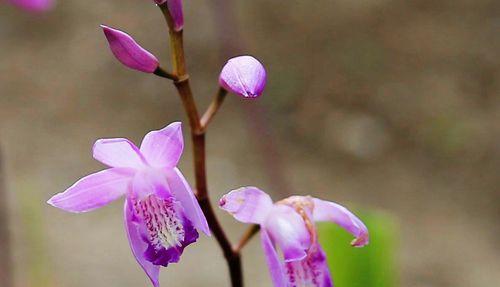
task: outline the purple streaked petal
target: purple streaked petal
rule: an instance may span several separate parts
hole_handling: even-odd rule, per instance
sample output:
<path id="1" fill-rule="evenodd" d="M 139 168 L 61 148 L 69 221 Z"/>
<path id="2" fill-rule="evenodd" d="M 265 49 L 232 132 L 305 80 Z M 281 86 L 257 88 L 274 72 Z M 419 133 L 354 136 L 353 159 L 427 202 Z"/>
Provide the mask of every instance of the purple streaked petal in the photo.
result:
<path id="1" fill-rule="evenodd" d="M 367 245 L 369 242 L 369 236 L 367 228 L 361 220 L 352 213 L 346 208 L 336 203 L 322 200 L 314 198 L 314 206 L 313 217 L 315 221 L 330 221 L 335 223 L 343 228 L 357 238 L 350 244 L 356 247 L 361 247 Z"/>
<path id="2" fill-rule="evenodd" d="M 159 60 L 152 54 L 143 48 L 129 35 L 122 31 L 103 25 L 101 26 L 108 41 L 110 49 L 115 56 L 121 63 L 130 68 L 147 73 L 152 73 L 159 67 Z"/>
<path id="3" fill-rule="evenodd" d="M 325 254 L 318 243 L 310 247 L 310 249 L 306 258 L 302 260 L 285 263 L 285 271 L 287 283 L 282 286 L 297 286 L 332 287 L 333 283 L 330 274 Z"/>
<path id="4" fill-rule="evenodd" d="M 277 252 L 266 230 L 261 229 L 261 242 L 264 252 L 268 266 L 269 270 L 274 286 L 279 287 L 286 286 L 283 266 L 279 259 Z"/>
<path id="5" fill-rule="evenodd" d="M 144 254 L 148 247 L 148 245 L 143 239 L 140 233 L 138 220 L 135 216 L 132 207 L 128 199 L 125 201 L 124 212 L 124 219 L 125 227 L 131 250 L 134 256 L 139 264 L 146 273 L 150 279 L 154 287 L 159 287 L 159 274 L 160 266 L 155 265 L 150 262 L 145 258 Z"/>
<path id="6" fill-rule="evenodd" d="M 134 213 L 138 220 L 141 227 L 139 231 L 143 239 L 148 245 L 144 253 L 145 259 L 156 265 L 167 266 L 171 263 L 177 263 L 180 259 L 185 247 L 196 241 L 199 236 L 198 233 L 190 221 L 186 218 L 184 210 L 180 202 L 171 196 L 167 198 L 160 198 L 154 195 L 151 195 L 141 200 L 133 198 L 128 199 L 133 203 Z"/>
<path id="7" fill-rule="evenodd" d="M 306 257 L 306 251 L 309 247 L 311 243 L 310 235 L 302 218 L 293 208 L 285 205 L 275 205 L 269 214 L 263 226 L 269 233 L 274 242 L 279 246 L 283 253 L 286 262 L 301 260 Z"/>
<path id="8" fill-rule="evenodd" d="M 127 139 L 121 138 L 114 138 L 112 139 L 100 139 L 96 141 L 93 147 L 93 157 L 102 163 L 111 167 L 124 167 L 135 168 L 135 169 L 144 167 L 146 164 L 145 160 L 138 148 L 131 142 Z"/>
<path id="9" fill-rule="evenodd" d="M 8 2 L 12 3 L 14 5 L 31 12 L 45 12 L 51 10 L 54 6 L 56 1 L 52 0 L 9 0 Z"/>
<path id="10" fill-rule="evenodd" d="M 221 72 L 219 79 L 219 84 L 227 90 L 245 98 L 255 98 L 261 96 L 266 84 L 266 72 L 264 67 L 258 60 L 251 56 L 240 56 L 231 59 L 226 63 Z"/>
<path id="11" fill-rule="evenodd" d="M 232 191 L 222 197 L 219 202 L 220 208 L 230 213 L 239 221 L 245 223 L 263 224 L 273 206 L 272 200 L 268 194 L 261 190 L 255 187 L 243 187 Z"/>
<path id="12" fill-rule="evenodd" d="M 130 183 L 133 175 L 133 170 L 125 168 L 111 168 L 86 176 L 75 183 L 64 192 L 55 195 L 46 202 L 53 206 L 67 211 L 76 213 L 87 212 L 103 206 L 119 198 L 128 192 Z"/>
<path id="13" fill-rule="evenodd" d="M 211 233 L 207 221 L 197 201 L 191 188 L 186 180 L 178 168 L 166 170 L 166 175 L 168 184 L 171 191 L 175 198 L 180 202 L 184 209 L 186 217 L 193 223 L 194 227 L 204 232 L 209 237 Z"/>
<path id="14" fill-rule="evenodd" d="M 182 131 L 182 124 L 179 122 L 175 122 L 170 124 L 163 129 L 149 132 L 144 138 L 139 149 L 144 156 L 149 164 L 154 167 L 175 167 L 177 164 L 182 154 L 184 145 Z"/>

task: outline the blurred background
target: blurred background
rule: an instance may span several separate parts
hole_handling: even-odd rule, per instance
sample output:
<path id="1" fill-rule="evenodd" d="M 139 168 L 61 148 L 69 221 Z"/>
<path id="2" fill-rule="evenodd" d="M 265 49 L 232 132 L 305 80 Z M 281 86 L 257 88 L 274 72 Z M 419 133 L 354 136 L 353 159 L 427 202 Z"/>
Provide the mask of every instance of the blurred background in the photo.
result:
<path id="1" fill-rule="evenodd" d="M 499 223 L 500 209 L 500 2 L 493 0 L 332 0 L 306 1 L 258 0 L 185 1 L 187 60 L 197 101 L 205 108 L 216 90 L 217 75 L 228 56 L 250 54 L 260 59 L 269 71 L 266 93 L 257 101 L 246 101 L 231 95 L 211 126 L 208 137 L 209 182 L 213 201 L 235 186 L 255 185 L 269 192 L 275 200 L 293 194 L 307 194 L 338 202 L 360 213 L 372 233 L 372 244 L 364 249 L 349 248 L 350 237 L 329 224 L 320 228 L 337 286 L 484 287 L 497 286 L 500 281 Z M 2 3 L 0 10 L 0 141 L 2 157 L 1 212 L 8 217 L 9 228 L 0 233 L 3 263 L 9 252 L 14 262 L 1 270 L 13 269 L 15 287 L 149 286 L 149 282 L 131 255 L 122 225 L 122 203 L 118 202 L 89 214 L 74 215 L 62 212 L 44 203 L 52 195 L 65 189 L 82 176 L 104 168 L 90 156 L 92 143 L 101 137 L 127 137 L 138 143 L 145 133 L 177 120 L 187 121 L 174 88 L 167 80 L 125 69 L 112 55 L 98 25 L 102 23 L 124 30 L 160 58 L 164 67 L 169 67 L 167 31 L 161 14 L 151 1 L 119 0 L 91 0 L 83 1 L 59 1 L 52 12 L 32 15 Z M 201 236 L 199 243 L 186 248 L 182 262 L 162 270 L 162 286 L 229 286 L 226 264 L 214 240 Z M 243 253 L 246 286 L 270 286 L 270 282 L 258 239 L 254 239 Z M 218 210 L 217 214 L 235 241 L 245 227 Z M 193 177 L 189 143 L 180 165 L 190 182 Z"/>

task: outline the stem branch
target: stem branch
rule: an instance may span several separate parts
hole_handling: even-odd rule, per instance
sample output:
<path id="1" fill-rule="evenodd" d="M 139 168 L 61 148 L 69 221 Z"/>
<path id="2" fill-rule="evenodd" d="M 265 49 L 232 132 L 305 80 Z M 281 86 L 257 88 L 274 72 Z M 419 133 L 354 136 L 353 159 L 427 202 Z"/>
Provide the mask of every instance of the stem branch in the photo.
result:
<path id="1" fill-rule="evenodd" d="M 248 228 L 248 229 L 243 235 L 238 243 L 233 249 L 233 250 L 240 253 L 243 248 L 250 240 L 260 229 L 260 226 L 258 225 L 252 225 L 252 226 Z"/>
<path id="2" fill-rule="evenodd" d="M 218 111 L 222 104 L 227 94 L 227 90 L 221 87 L 219 87 L 219 89 L 216 95 L 213 99 L 211 103 L 204 114 L 203 115 L 201 119 L 201 124 L 202 130 L 206 130 L 208 126 L 208 125 Z"/>

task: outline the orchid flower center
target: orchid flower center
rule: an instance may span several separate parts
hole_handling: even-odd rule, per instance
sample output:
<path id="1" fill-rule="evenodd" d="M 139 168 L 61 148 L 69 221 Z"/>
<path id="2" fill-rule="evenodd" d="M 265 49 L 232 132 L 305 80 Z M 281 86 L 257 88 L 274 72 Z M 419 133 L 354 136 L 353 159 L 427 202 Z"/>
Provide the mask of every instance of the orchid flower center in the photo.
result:
<path id="1" fill-rule="evenodd" d="M 287 205 L 293 208 L 302 218 L 311 237 L 311 241 L 313 244 L 317 243 L 317 232 L 314 223 L 311 219 L 311 215 L 313 211 L 314 207 L 314 203 L 311 196 L 292 196 L 278 202 L 277 204 Z"/>
<path id="2" fill-rule="evenodd" d="M 165 199 L 154 195 L 150 195 L 140 200 L 133 200 L 134 213 L 142 221 L 145 228 L 143 232 L 144 239 L 148 244 L 148 248 L 145 252 L 146 258 L 154 264 L 165 266 L 172 262 L 177 262 L 185 247 L 191 243 L 196 241 L 198 234 L 191 222 L 185 217 L 181 204 L 171 197 Z"/>

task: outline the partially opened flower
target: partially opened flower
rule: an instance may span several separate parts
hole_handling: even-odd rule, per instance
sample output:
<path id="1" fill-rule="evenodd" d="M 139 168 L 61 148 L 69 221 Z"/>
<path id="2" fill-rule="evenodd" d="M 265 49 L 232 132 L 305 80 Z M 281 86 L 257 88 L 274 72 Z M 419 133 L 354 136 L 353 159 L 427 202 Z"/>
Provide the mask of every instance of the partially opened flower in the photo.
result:
<path id="1" fill-rule="evenodd" d="M 147 274 L 155 287 L 159 286 L 158 276 L 160 266 L 166 266 L 170 263 L 178 262 L 185 247 L 198 239 L 197 229 L 210 236 L 210 231 L 206 220 L 189 185 L 182 174 L 176 166 L 183 152 L 183 141 L 181 123 L 175 122 L 161 130 L 149 132 L 144 138 L 139 149 L 127 139 L 119 138 L 97 140 L 93 148 L 93 155 L 95 159 L 110 167 L 109 168 L 82 178 L 64 192 L 53 196 L 47 203 L 64 210 L 77 213 L 90 211 L 103 206 L 125 195 L 124 215 L 126 231 L 132 251 L 138 262 Z"/>
<path id="2" fill-rule="evenodd" d="M 219 84 L 225 89 L 245 98 L 254 98 L 258 97 L 263 93 L 266 83 L 267 78 L 265 68 L 258 60 L 251 56 L 239 56 L 229 60 L 223 68 L 219 77 Z"/>
<path id="3" fill-rule="evenodd" d="M 183 29 L 184 23 L 183 13 L 182 0 L 154 0 L 156 4 L 161 5 L 166 4 L 166 7 L 172 19 L 174 28 L 175 31 L 179 31 Z"/>
<path id="4" fill-rule="evenodd" d="M 28 11 L 35 12 L 45 12 L 53 8 L 55 1 L 53 0 L 9 0 L 10 3 Z"/>
<path id="5" fill-rule="evenodd" d="M 336 223 L 356 237 L 351 244 L 356 247 L 361 247 L 368 244 L 369 238 L 366 226 L 353 214 L 344 207 L 332 202 L 325 201 L 307 196 L 293 196 L 273 204 L 269 195 L 255 187 L 243 187 L 224 195 L 219 202 L 220 207 L 230 213 L 238 220 L 245 223 L 259 224 L 261 228 L 261 241 L 273 282 L 276 287 L 308 286 L 326 287 L 333 286 L 325 255 L 318 241 L 318 237 L 314 221 L 330 221 Z M 278 247 L 283 255 L 283 260 L 279 257 Z"/>
<path id="6" fill-rule="evenodd" d="M 152 54 L 143 48 L 129 35 L 122 31 L 103 25 L 100 27 L 102 28 L 111 50 L 114 55 L 121 63 L 130 68 L 147 73 L 153 73 L 159 66 L 159 60 Z"/>

